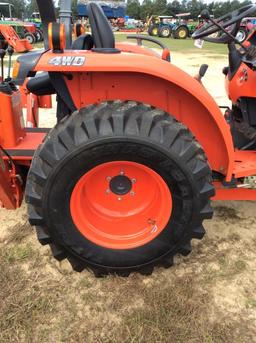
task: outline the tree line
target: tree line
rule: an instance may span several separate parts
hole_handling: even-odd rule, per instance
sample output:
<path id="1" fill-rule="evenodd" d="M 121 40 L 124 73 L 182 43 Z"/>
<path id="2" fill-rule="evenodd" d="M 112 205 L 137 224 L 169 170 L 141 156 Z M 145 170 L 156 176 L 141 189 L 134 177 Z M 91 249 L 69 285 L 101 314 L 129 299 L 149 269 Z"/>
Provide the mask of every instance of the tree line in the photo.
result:
<path id="1" fill-rule="evenodd" d="M 230 12 L 236 9 L 251 3 L 250 0 L 239 1 L 237 0 L 222 2 L 218 1 L 206 4 L 199 0 L 180 0 L 182 1 L 175 0 L 168 2 L 165 0 L 144 0 L 141 4 L 139 0 L 127 0 L 127 15 L 132 18 L 146 20 L 147 17 L 153 15 L 164 15 L 175 16 L 175 14 L 189 12 L 191 13 L 191 17 L 196 20 L 202 9 L 207 8 L 209 9 L 210 13 L 217 17 Z M 12 12 L 13 17 L 22 18 L 29 18 L 33 12 L 37 12 L 38 10 L 36 0 L 1 0 L 1 2 L 10 3 L 13 5 Z M 0 6 L 0 14 L 7 18 L 9 15 L 7 6 Z M 77 0 L 72 0 L 72 5 L 73 15 L 77 14 Z M 55 4 L 58 5 L 59 0 L 54 0 Z"/>
<path id="2" fill-rule="evenodd" d="M 206 4 L 199 0 L 180 0 L 182 1 L 175 0 L 168 2 L 165 0 L 145 0 L 141 3 L 137 0 L 127 0 L 127 15 L 132 18 L 146 20 L 147 17 L 153 15 L 163 15 L 174 16 L 179 13 L 185 13 L 190 12 L 193 19 L 196 20 L 201 11 L 206 8 L 210 11 L 210 14 L 214 15 L 216 18 L 221 16 L 234 10 L 246 5 L 251 4 L 251 0 L 238 1 L 238 0 L 222 2 L 218 1 L 209 3 Z"/>
<path id="3" fill-rule="evenodd" d="M 36 0 L 1 0 L 1 2 L 13 4 L 12 11 L 12 16 L 15 18 L 29 18 L 32 14 L 34 12 L 38 12 L 38 9 Z M 5 17 L 9 17 L 9 11 L 8 6 L 1 6 L 0 4 L 0 13 Z M 72 9 L 76 12 L 77 0 L 72 0 Z M 58 0 L 53 0 L 55 5 L 57 6 L 59 2 Z"/>

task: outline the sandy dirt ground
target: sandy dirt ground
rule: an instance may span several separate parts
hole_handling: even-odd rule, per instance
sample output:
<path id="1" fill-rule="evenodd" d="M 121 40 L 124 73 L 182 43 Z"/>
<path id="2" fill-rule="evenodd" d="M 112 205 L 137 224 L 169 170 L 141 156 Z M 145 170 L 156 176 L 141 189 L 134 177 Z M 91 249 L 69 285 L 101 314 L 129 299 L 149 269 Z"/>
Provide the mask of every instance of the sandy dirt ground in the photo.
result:
<path id="1" fill-rule="evenodd" d="M 218 202 L 214 203 L 215 214 L 213 220 L 206 222 L 207 236 L 201 241 L 193 241 L 193 251 L 188 258 L 176 257 L 175 266 L 169 269 L 157 269 L 152 276 L 133 275 L 127 279 L 111 276 L 97 280 L 88 270 L 80 274 L 73 273 L 66 262 L 57 262 L 52 258 L 48 247 L 41 247 L 37 242 L 33 229 L 28 225 L 25 204 L 15 212 L 0 210 L 0 275 L 0 342 L 82 342 L 86 343 L 109 342 L 141 342 L 154 343 L 199 342 L 197 343 L 234 342 L 243 343 L 256 342 L 256 228 L 255 215 L 256 207 L 254 202 Z M 183 68 L 193 75 L 197 72 L 201 63 L 208 63 L 210 67 L 204 80 L 204 84 L 220 105 L 228 104 L 224 90 L 224 78 L 221 71 L 228 61 L 220 55 L 212 56 L 202 55 L 199 60 L 198 55 L 173 54 L 173 63 Z M 54 110 L 48 110 L 41 116 L 41 124 L 47 126 L 54 122 Z"/>

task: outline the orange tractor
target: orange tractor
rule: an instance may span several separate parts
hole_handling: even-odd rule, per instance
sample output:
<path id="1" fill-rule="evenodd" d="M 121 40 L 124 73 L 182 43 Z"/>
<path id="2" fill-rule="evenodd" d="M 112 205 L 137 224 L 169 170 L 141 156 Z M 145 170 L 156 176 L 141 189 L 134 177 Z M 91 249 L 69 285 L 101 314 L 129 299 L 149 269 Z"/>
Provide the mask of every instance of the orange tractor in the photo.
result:
<path id="1" fill-rule="evenodd" d="M 82 35 L 72 42 L 70 16 L 71 0 L 62 1 L 60 11 L 60 23 L 57 22 L 52 1 L 37 0 L 45 32 L 45 50 L 19 57 L 14 69 L 14 79 L 1 83 L 0 138 L 1 149 L 0 166 L 0 199 L 5 208 L 14 209 L 20 206 L 24 193 L 31 225 L 35 226 L 40 244 L 49 244 L 55 259 L 60 260 L 67 258 L 76 272 L 88 268 L 98 276 L 110 273 L 126 276 L 135 271 L 149 275 L 155 266 L 170 267 L 173 263 L 173 257 L 177 254 L 187 255 L 191 252 L 191 239 L 202 239 L 205 233 L 202 221 L 212 218 L 211 200 L 256 200 L 255 178 L 256 172 L 256 123 L 255 102 L 256 31 L 251 35 L 244 44 L 237 48 L 235 39 L 236 31 L 242 18 L 255 10 L 255 6 L 249 5 L 218 20 L 208 23 L 195 32 L 193 36 L 204 38 L 221 29 L 220 41 L 229 43 L 229 66 L 225 69 L 227 89 L 232 105 L 224 117 L 219 107 L 200 82 L 206 68 L 202 67 L 196 79 L 170 63 L 170 54 L 167 48 L 156 40 L 146 36 L 132 36 L 138 44 L 117 43 L 110 26 L 100 7 L 92 2 L 88 6 L 91 34 Z M 31 115 L 28 128 L 23 124 L 20 100 L 20 91 L 15 87 L 20 84 L 27 95 L 31 94 L 42 101 L 52 94 L 57 94 L 57 117 L 55 127 L 47 129 L 38 127 L 38 117 Z M 150 40 L 162 48 L 161 55 L 143 46 L 142 40 Z M 234 25 L 232 33 L 224 28 Z M 205 14 L 205 19 L 212 20 Z"/>

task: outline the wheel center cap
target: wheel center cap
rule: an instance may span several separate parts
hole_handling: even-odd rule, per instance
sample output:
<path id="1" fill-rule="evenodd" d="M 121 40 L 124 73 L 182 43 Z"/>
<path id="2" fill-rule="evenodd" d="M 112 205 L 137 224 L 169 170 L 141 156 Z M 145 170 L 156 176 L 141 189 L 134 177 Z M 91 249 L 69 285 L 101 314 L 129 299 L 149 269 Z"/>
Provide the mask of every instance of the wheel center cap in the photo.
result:
<path id="1" fill-rule="evenodd" d="M 124 195 L 130 192 L 132 188 L 132 184 L 131 180 L 127 177 L 123 175 L 119 175 L 114 177 L 113 177 L 110 182 L 110 190 L 115 194 L 120 195 Z"/>

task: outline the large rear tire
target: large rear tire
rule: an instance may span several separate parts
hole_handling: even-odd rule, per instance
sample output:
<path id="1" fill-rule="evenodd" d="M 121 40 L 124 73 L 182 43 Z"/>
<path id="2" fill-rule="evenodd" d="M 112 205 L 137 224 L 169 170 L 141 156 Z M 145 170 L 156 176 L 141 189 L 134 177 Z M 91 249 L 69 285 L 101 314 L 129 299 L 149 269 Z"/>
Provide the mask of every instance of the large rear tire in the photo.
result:
<path id="1" fill-rule="evenodd" d="M 43 33 L 40 29 L 36 29 L 35 37 L 36 37 L 37 42 L 39 42 L 43 41 Z"/>
<path id="2" fill-rule="evenodd" d="M 170 27 L 168 26 L 161 26 L 160 28 L 159 26 L 158 32 L 158 36 L 160 37 L 167 38 L 171 36 L 171 32 L 172 32 Z"/>
<path id="3" fill-rule="evenodd" d="M 185 26 L 181 26 L 177 28 L 174 33 L 174 38 L 179 39 L 186 39 L 189 35 L 189 31 L 187 27 Z"/>
<path id="4" fill-rule="evenodd" d="M 32 34 L 28 32 L 29 33 L 26 33 L 24 37 L 26 38 L 24 39 L 27 39 L 30 44 L 32 44 L 36 43 L 36 37 Z"/>
<path id="5" fill-rule="evenodd" d="M 248 30 L 247 32 L 246 28 L 240 27 L 238 32 L 236 36 L 236 39 L 241 43 L 243 43 L 246 39 L 248 35 Z"/>
<path id="6" fill-rule="evenodd" d="M 157 36 L 158 34 L 158 25 L 150 25 L 148 29 L 148 34 L 151 36 Z"/>
<path id="7" fill-rule="evenodd" d="M 156 265 L 167 267 L 172 265 L 174 255 L 178 253 L 186 255 L 191 251 L 191 242 L 193 238 L 201 239 L 205 233 L 202 223 L 204 219 L 211 219 L 213 212 L 210 205 L 210 199 L 214 194 L 214 189 L 211 183 L 211 171 L 201 147 L 186 127 L 179 123 L 167 113 L 147 105 L 133 102 L 113 101 L 90 106 L 61 121 L 49 134 L 36 153 L 31 166 L 26 187 L 26 200 L 28 204 L 30 223 L 36 226 L 39 241 L 43 244 L 50 244 L 54 257 L 60 260 L 67 258 L 76 271 L 81 271 L 88 266 L 98 276 L 113 272 L 126 277 L 134 270 L 149 275 Z"/>

